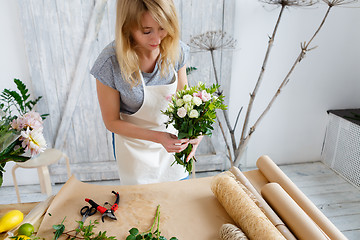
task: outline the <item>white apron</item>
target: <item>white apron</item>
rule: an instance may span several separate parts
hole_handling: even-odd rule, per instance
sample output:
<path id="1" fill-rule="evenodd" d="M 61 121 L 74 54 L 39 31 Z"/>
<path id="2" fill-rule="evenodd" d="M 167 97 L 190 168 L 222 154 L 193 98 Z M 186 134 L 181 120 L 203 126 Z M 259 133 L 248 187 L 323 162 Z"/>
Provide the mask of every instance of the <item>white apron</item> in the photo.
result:
<path id="1" fill-rule="evenodd" d="M 185 171 L 185 168 L 177 164 L 171 165 L 175 160 L 174 156 L 166 151 L 164 147 L 160 144 L 149 141 L 131 138 L 125 136 L 114 134 L 116 159 L 118 164 L 118 169 L 120 177 L 120 184 L 126 185 L 144 184 L 169 181 L 176 181 L 189 176 Z M 161 113 L 161 110 L 167 110 L 168 104 L 165 97 L 176 92 L 178 80 L 176 70 L 173 83 L 166 85 L 145 86 L 145 83 L 141 74 L 140 74 L 144 92 L 144 100 L 142 105 L 136 113 L 132 114 L 128 114 L 120 113 L 121 119 L 139 126 L 146 129 L 171 132 L 176 134 L 176 130 L 170 125 L 167 130 L 164 124 L 169 117 Z"/>

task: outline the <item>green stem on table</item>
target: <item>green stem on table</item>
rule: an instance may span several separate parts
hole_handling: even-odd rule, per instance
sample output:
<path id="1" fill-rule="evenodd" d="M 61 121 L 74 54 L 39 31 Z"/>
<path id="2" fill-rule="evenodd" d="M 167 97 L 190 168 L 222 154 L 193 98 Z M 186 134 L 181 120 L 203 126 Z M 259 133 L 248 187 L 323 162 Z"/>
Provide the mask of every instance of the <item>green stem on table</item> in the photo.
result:
<path id="1" fill-rule="evenodd" d="M 157 208 L 155 217 L 152 225 L 150 229 L 149 230 L 142 233 L 139 235 L 143 236 L 149 233 L 152 233 L 154 227 L 157 221 L 158 225 L 157 226 L 157 231 L 159 234 L 159 229 L 160 215 L 160 205 L 158 205 Z M 160 237 L 159 235 L 157 236 Z"/>
<path id="2" fill-rule="evenodd" d="M 160 236 L 160 209 L 159 211 L 160 205 L 158 205 L 157 216 L 157 223 L 158 221 L 157 226 L 157 237 L 159 240 Z"/>

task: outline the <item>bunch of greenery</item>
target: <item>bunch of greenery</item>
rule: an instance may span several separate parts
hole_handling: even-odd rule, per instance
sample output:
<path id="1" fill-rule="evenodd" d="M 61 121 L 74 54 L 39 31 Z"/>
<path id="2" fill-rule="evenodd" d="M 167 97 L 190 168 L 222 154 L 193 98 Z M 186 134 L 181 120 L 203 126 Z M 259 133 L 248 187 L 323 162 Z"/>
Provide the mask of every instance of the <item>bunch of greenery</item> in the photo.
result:
<path id="1" fill-rule="evenodd" d="M 20 138 L 22 129 L 15 129 L 11 124 L 20 117 L 30 113 L 41 98 L 41 96 L 33 100 L 30 99 L 30 95 L 26 86 L 20 79 L 13 79 L 17 87 L 17 91 L 6 89 L 3 90 L 0 95 L 0 134 L 0 186 L 2 185 L 4 168 L 8 161 L 21 162 L 27 161 L 31 157 L 22 155 L 26 152 L 26 148 L 22 144 L 23 142 Z M 37 131 L 37 136 L 43 140 L 42 135 L 42 129 L 41 131 L 41 136 L 39 131 Z M 45 119 L 47 114 L 41 115 L 41 119 Z M 26 134 L 31 135 L 30 128 Z"/>
<path id="2" fill-rule="evenodd" d="M 165 237 L 160 235 L 161 233 L 159 227 L 160 229 L 160 205 L 157 206 L 156 215 L 154 221 L 151 227 L 148 231 L 142 233 L 141 234 L 137 228 L 133 228 L 129 230 L 130 235 L 128 236 L 127 236 L 126 240 L 167 240 Z M 179 240 L 175 237 L 173 237 L 169 239 L 172 240 Z M 157 227 L 155 231 L 153 231 L 154 228 L 157 223 Z"/>
<path id="3" fill-rule="evenodd" d="M 216 118 L 216 109 L 226 110 L 227 106 L 223 104 L 224 99 L 224 95 L 217 92 L 220 85 L 214 84 L 207 89 L 204 83 L 200 82 L 195 86 L 188 88 L 187 86 L 182 90 L 177 92 L 176 95 L 172 96 L 169 103 L 168 109 L 162 113 L 168 116 L 169 120 L 165 123 L 167 128 L 171 123 L 175 129 L 178 130 L 178 138 L 182 139 L 186 138 L 190 139 L 194 139 L 202 135 L 212 135 L 213 126 L 212 126 Z M 186 171 L 192 173 L 194 157 L 187 161 L 186 160 L 193 147 L 190 143 L 184 151 L 175 154 L 175 162 L 185 167 Z"/>
<path id="4" fill-rule="evenodd" d="M 112 236 L 110 237 L 106 236 L 106 231 L 97 233 L 98 234 L 94 233 L 94 229 L 99 222 L 95 220 L 94 223 L 90 221 L 89 225 L 84 225 L 82 221 L 77 221 L 78 224 L 79 222 L 79 227 L 76 229 L 67 232 L 63 232 L 65 231 L 65 226 L 63 223 L 65 219 L 65 217 L 61 223 L 57 225 L 53 225 L 53 227 L 56 231 L 54 232 L 54 236 L 52 240 L 56 240 L 62 235 L 67 235 L 68 237 L 67 239 L 73 240 L 77 239 L 92 240 L 116 240 L 116 238 Z"/>
<path id="5" fill-rule="evenodd" d="M 60 236 L 65 235 L 67 236 L 67 239 L 74 240 L 78 239 L 91 240 L 116 240 L 115 236 L 110 236 L 110 237 L 106 235 L 106 231 L 97 233 L 93 232 L 99 222 L 95 220 L 94 222 L 89 221 L 89 225 L 84 225 L 82 221 L 76 221 L 79 225 L 79 227 L 73 230 L 65 231 L 65 227 L 64 223 L 66 216 L 60 224 L 54 225 L 52 226 L 55 231 L 52 240 L 56 240 L 60 238 Z M 164 236 L 161 236 L 160 227 L 160 205 L 158 205 L 156 211 L 155 219 L 151 227 L 148 231 L 142 233 L 141 234 L 137 228 L 133 228 L 129 231 L 130 235 L 125 240 L 167 240 Z M 37 240 L 41 239 L 41 237 L 32 237 L 31 240 Z M 169 239 L 170 240 L 178 240 L 175 236 Z M 14 236 L 14 240 L 20 240 L 22 239 Z M 154 229 L 157 224 L 156 230 Z"/>

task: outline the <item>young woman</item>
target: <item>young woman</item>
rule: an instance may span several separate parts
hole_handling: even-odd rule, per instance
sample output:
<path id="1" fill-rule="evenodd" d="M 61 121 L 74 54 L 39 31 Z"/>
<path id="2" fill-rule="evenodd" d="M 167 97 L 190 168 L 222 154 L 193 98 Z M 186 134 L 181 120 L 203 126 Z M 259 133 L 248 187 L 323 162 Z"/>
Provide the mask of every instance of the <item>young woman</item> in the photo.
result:
<path id="1" fill-rule="evenodd" d="M 96 78 L 98 98 L 104 123 L 108 130 L 114 133 L 114 146 L 121 184 L 128 185 L 180 180 L 187 177 L 184 167 L 176 164 L 171 165 L 175 158 L 171 153 L 183 151 L 190 143 L 194 145 L 193 150 L 188 159 L 194 155 L 201 138 L 193 140 L 177 138 L 175 129 L 165 129 L 166 116 L 160 112 L 168 107 L 166 97 L 187 86 L 186 67 L 185 62 L 188 56 L 189 50 L 187 46 L 179 40 L 180 33 L 176 11 L 172 0 L 118 0 L 117 5 L 116 34 L 115 41 L 109 44 L 98 57 L 90 73 Z"/>

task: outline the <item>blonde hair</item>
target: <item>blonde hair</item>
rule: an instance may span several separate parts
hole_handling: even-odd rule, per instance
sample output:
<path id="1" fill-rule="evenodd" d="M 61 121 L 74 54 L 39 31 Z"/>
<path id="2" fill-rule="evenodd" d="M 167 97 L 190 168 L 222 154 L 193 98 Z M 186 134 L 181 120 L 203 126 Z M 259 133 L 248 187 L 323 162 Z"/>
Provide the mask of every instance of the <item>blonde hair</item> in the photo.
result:
<path id="1" fill-rule="evenodd" d="M 165 76 L 168 72 L 170 66 L 174 66 L 179 57 L 179 41 L 180 37 L 179 24 L 175 7 L 172 0 L 117 0 L 117 11 L 115 35 L 115 43 L 116 56 L 122 73 L 122 77 L 133 86 L 139 85 L 141 82 L 140 72 L 139 71 L 140 61 L 135 49 L 136 46 L 131 36 L 131 30 L 137 28 L 141 29 L 141 18 L 144 13 L 148 11 L 157 23 L 169 33 L 166 36 L 161 42 L 160 49 L 161 58 L 159 60 L 161 72 L 161 76 Z"/>

